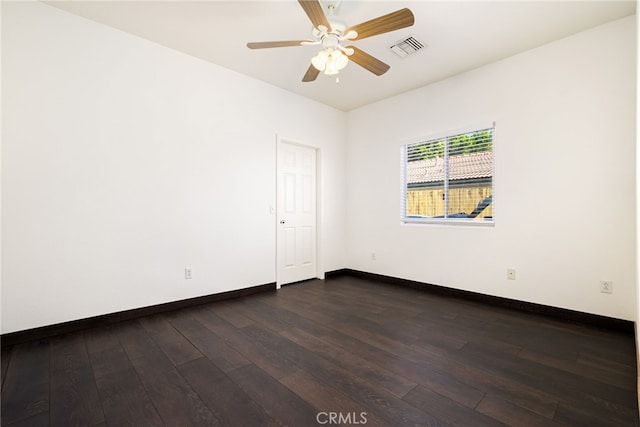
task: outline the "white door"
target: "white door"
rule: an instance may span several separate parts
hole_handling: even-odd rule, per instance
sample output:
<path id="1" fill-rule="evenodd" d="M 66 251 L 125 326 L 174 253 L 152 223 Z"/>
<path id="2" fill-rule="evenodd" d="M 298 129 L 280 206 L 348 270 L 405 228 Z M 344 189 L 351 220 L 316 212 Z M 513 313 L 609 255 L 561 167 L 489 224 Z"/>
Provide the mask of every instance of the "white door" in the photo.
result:
<path id="1" fill-rule="evenodd" d="M 278 142 L 277 185 L 277 288 L 281 285 L 317 277 L 316 244 L 316 153 L 315 149 L 287 143 Z"/>

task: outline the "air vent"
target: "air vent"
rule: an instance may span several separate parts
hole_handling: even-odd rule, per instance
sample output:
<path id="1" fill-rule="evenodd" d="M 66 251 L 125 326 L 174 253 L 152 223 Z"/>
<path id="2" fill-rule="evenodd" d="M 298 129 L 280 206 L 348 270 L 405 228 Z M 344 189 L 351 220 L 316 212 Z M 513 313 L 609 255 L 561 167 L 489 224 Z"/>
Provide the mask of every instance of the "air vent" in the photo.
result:
<path id="1" fill-rule="evenodd" d="M 401 40 L 390 47 L 391 50 L 399 56 L 403 58 L 416 52 L 426 46 L 412 36 L 409 37 Z"/>

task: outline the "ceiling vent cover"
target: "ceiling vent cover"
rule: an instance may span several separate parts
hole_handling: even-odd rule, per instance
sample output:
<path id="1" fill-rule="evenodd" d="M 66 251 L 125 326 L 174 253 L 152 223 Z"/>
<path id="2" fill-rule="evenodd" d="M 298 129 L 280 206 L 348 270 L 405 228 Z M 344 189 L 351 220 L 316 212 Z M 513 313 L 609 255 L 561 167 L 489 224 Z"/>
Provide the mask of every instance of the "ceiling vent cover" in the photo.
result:
<path id="1" fill-rule="evenodd" d="M 425 47 L 425 45 L 416 39 L 412 35 L 410 37 L 400 40 L 390 47 L 392 51 L 402 58 L 412 54 Z"/>

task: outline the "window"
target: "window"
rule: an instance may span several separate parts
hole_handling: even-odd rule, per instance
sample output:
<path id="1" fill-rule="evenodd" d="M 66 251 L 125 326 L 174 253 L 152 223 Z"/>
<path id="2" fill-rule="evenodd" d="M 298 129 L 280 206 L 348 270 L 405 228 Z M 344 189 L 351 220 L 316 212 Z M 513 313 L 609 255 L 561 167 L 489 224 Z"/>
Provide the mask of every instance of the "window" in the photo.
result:
<path id="1" fill-rule="evenodd" d="M 451 132 L 447 135 L 430 138 L 402 146 L 402 221 L 406 223 L 454 223 L 493 224 L 493 141 L 494 125 L 482 127 L 476 127 L 469 131 Z"/>

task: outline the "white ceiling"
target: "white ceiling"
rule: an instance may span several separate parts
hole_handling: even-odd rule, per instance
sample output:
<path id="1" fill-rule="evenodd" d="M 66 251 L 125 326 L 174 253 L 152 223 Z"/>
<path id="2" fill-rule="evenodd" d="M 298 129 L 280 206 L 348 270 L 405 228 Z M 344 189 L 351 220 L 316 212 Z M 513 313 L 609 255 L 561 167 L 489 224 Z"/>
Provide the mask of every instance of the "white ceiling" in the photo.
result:
<path id="1" fill-rule="evenodd" d="M 315 82 L 304 84 L 301 80 L 309 65 L 310 58 L 319 50 L 319 46 L 307 46 L 252 50 L 246 47 L 246 42 L 307 39 L 311 37 L 312 24 L 296 0 L 270 1 L 53 1 L 48 4 L 225 67 L 345 111 L 455 75 L 601 24 L 635 14 L 636 1 L 406 1 L 344 0 L 332 20 L 349 25 L 354 25 L 405 7 L 410 8 L 415 16 L 415 26 L 354 42 L 358 47 L 390 65 L 390 70 L 380 78 L 351 62 L 340 74 L 340 83 L 321 74 Z M 428 46 L 407 58 L 398 58 L 389 48 L 394 42 L 411 35 Z"/>

